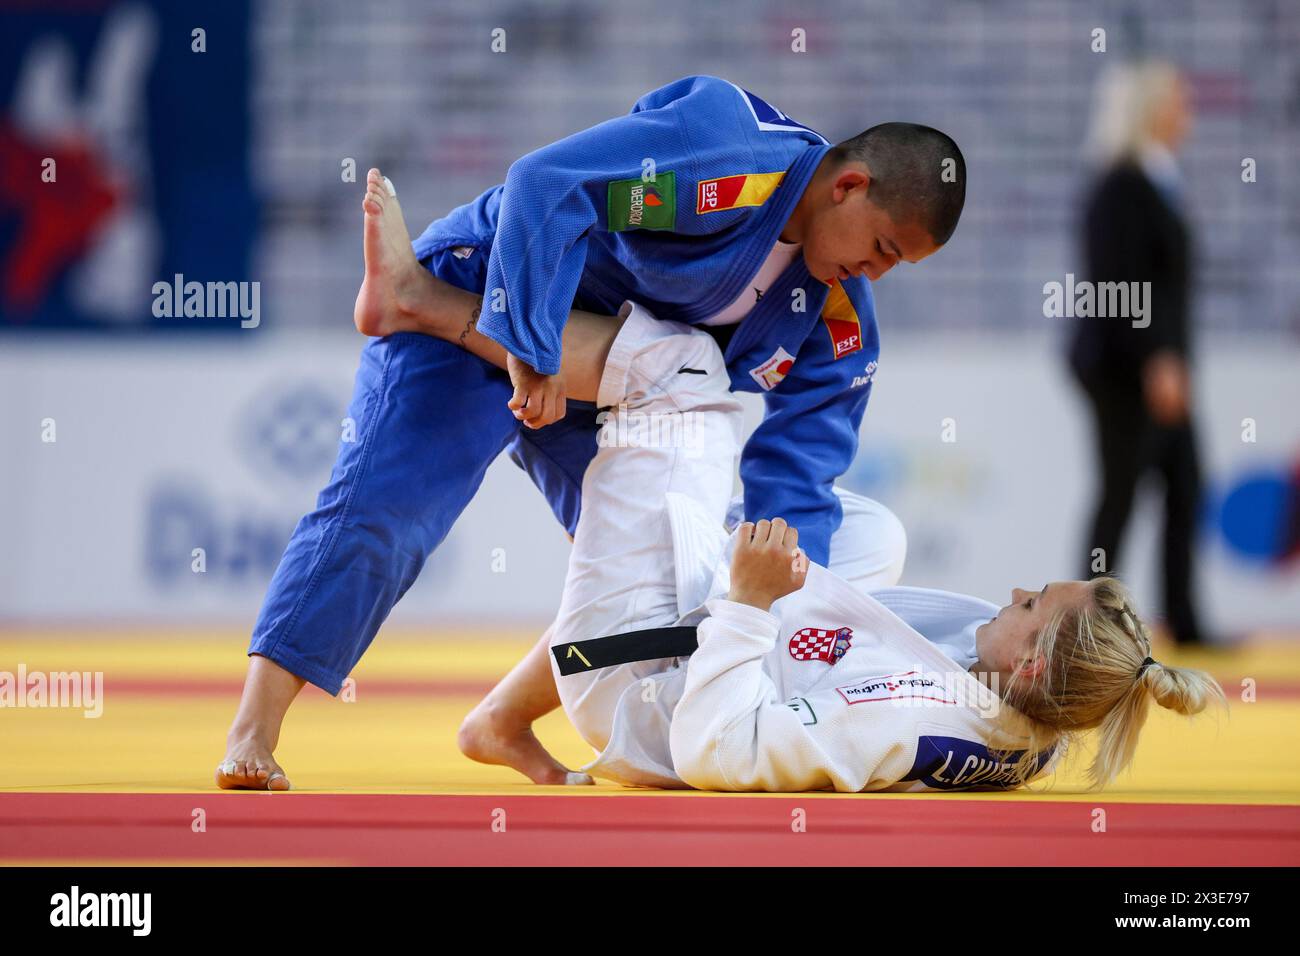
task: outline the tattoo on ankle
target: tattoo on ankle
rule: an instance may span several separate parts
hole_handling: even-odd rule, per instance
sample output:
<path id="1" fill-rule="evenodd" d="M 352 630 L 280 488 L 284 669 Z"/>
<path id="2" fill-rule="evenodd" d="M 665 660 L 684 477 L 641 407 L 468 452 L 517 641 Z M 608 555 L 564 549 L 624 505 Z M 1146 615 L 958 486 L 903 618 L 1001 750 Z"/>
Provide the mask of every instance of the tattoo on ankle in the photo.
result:
<path id="1" fill-rule="evenodd" d="M 470 332 L 475 330 L 476 324 L 481 313 L 482 299 L 479 298 L 471 316 L 459 338 L 459 344 L 464 347 L 468 336 Z"/>

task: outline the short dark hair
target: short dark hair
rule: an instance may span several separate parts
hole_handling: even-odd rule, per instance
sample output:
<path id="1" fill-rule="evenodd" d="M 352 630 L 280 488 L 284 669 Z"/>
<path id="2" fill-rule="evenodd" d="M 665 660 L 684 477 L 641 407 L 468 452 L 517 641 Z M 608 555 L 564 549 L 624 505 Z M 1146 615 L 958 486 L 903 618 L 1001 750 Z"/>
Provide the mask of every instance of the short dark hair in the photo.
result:
<path id="1" fill-rule="evenodd" d="M 832 148 L 839 161 L 861 161 L 869 167 L 872 179 L 868 197 L 897 221 L 907 220 L 919 222 L 938 246 L 946 243 L 954 231 L 963 208 L 966 190 L 966 166 L 961 150 L 950 136 L 934 128 L 911 123 L 893 122 L 878 125 Z"/>

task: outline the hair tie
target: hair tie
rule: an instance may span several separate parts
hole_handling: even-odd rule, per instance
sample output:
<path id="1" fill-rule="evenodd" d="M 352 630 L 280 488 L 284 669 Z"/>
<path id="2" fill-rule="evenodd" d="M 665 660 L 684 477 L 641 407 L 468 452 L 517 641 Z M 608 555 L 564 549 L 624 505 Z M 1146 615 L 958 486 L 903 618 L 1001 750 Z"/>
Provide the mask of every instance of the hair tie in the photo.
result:
<path id="1" fill-rule="evenodd" d="M 1144 660 L 1138 669 L 1136 676 L 1136 679 L 1140 679 L 1148 667 L 1157 662 L 1148 656 Z"/>

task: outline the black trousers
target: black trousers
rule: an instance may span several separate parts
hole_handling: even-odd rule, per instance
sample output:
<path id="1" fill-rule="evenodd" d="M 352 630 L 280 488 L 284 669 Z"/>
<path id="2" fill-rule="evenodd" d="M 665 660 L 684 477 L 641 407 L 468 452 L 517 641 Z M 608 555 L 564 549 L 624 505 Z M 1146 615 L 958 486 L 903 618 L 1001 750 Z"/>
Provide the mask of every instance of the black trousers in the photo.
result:
<path id="1" fill-rule="evenodd" d="M 1161 479 L 1164 489 L 1164 518 L 1162 551 L 1163 595 L 1167 622 L 1178 644 L 1195 644 L 1203 641 L 1193 596 L 1193 562 L 1201 489 L 1201 474 L 1195 437 L 1190 420 L 1172 428 L 1160 425 L 1150 417 L 1139 388 L 1080 380 L 1093 411 L 1096 449 L 1101 471 L 1100 495 L 1093 514 L 1087 545 L 1084 580 L 1094 576 L 1094 549 L 1104 549 L 1106 574 L 1121 572 L 1120 549 L 1140 479 L 1152 472 Z"/>

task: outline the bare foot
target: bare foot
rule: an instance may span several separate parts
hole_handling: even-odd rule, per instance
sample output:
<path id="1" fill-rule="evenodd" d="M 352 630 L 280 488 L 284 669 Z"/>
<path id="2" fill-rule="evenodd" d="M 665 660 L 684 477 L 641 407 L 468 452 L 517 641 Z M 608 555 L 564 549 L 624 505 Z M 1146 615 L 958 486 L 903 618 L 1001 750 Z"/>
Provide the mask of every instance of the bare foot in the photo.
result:
<path id="1" fill-rule="evenodd" d="M 515 719 L 493 704 L 490 698 L 481 702 L 464 720 L 458 734 L 458 746 L 467 757 L 481 763 L 508 766 L 522 773 L 535 783 L 546 785 L 587 785 L 595 783 L 589 775 L 568 770 L 548 753 L 533 733 L 530 725 Z"/>
<path id="2" fill-rule="evenodd" d="M 433 277 L 419 265 L 412 250 L 410 237 L 392 183 L 373 167 L 367 174 L 367 191 L 362 203 L 364 214 L 363 238 L 365 275 L 354 306 L 354 320 L 357 330 L 368 336 L 383 336 L 402 331 L 414 331 L 418 328 L 411 320 L 411 314 L 426 291 L 424 287 Z"/>
<path id="3" fill-rule="evenodd" d="M 226 756 L 215 772 L 215 779 L 218 787 L 224 789 L 242 789 L 284 791 L 291 789 L 290 781 L 272 755 L 272 749 L 252 738 L 246 738 L 239 741 L 229 741 Z"/>

